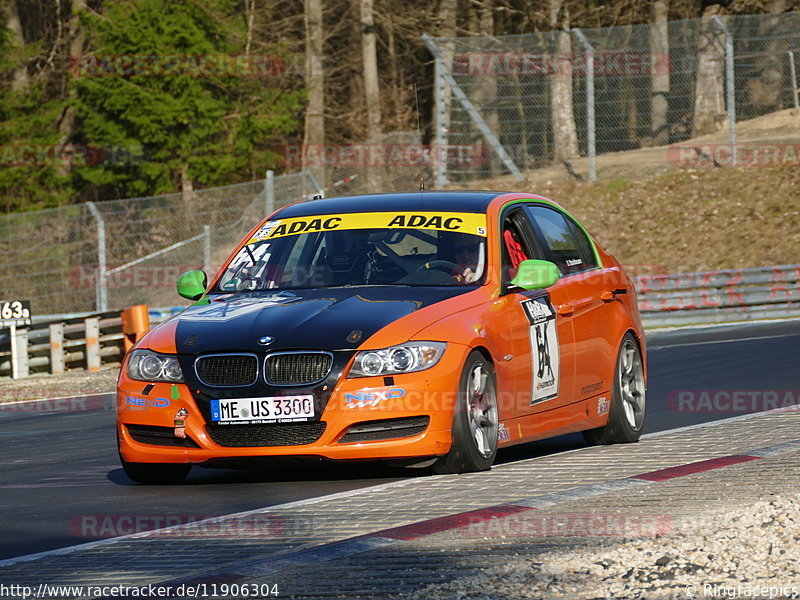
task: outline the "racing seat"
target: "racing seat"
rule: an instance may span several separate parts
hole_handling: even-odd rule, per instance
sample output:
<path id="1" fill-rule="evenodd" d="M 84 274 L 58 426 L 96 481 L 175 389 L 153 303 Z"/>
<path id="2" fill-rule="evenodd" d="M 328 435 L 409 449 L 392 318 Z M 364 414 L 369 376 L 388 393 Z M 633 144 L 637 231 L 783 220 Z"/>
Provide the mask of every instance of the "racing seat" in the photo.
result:
<path id="1" fill-rule="evenodd" d="M 503 239 L 505 248 L 510 261 L 510 266 L 505 273 L 508 280 L 512 279 L 515 276 L 520 263 L 529 258 L 526 253 L 522 245 L 516 232 L 511 228 L 506 228 L 503 233 Z"/>

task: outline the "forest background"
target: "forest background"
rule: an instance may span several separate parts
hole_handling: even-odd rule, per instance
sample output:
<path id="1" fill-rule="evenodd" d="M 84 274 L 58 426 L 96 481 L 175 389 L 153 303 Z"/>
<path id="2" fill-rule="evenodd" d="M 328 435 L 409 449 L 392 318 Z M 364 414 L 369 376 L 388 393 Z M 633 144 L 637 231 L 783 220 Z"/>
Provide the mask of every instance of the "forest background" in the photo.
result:
<path id="1" fill-rule="evenodd" d="M 424 144 L 432 141 L 433 103 L 433 60 L 421 37 L 423 33 L 442 37 L 510 35 L 579 27 L 592 28 L 657 22 L 713 15 L 777 13 L 800 9 L 799 0 L 733 0 L 725 3 L 690 0 L 531 1 L 521 0 L 252 0 L 0 0 L 0 12 L 6 25 L 0 30 L 0 210 L 7 212 L 191 190 L 263 178 L 266 168 L 281 173 L 300 169 L 306 149 L 358 143 L 388 132 L 420 130 Z"/>

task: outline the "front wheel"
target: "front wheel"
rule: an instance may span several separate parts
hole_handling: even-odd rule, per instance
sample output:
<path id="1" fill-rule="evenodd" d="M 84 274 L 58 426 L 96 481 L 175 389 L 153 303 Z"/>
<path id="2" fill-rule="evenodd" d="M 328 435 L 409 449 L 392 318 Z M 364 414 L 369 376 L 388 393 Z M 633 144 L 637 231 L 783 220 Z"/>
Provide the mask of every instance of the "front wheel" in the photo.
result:
<path id="1" fill-rule="evenodd" d="M 438 459 L 433 466 L 433 470 L 438 473 L 458 473 L 488 470 L 493 463 L 497 452 L 499 419 L 498 414 L 496 388 L 492 364 L 479 352 L 473 350 L 467 358 L 461 375 L 454 413 L 452 431 L 452 445 L 448 454 Z"/>
<path id="2" fill-rule="evenodd" d="M 617 360 L 613 385 L 613 391 L 608 424 L 602 427 L 582 432 L 586 441 L 594 445 L 604 445 L 618 443 L 629 443 L 638 441 L 642 433 L 645 415 L 645 385 L 643 361 L 637 340 L 630 332 L 623 337 Z"/>
<path id="3" fill-rule="evenodd" d="M 120 461 L 126 475 L 131 479 L 139 483 L 151 485 L 167 485 L 180 483 L 188 474 L 191 468 L 190 464 L 137 463 L 126 462 L 120 455 Z"/>

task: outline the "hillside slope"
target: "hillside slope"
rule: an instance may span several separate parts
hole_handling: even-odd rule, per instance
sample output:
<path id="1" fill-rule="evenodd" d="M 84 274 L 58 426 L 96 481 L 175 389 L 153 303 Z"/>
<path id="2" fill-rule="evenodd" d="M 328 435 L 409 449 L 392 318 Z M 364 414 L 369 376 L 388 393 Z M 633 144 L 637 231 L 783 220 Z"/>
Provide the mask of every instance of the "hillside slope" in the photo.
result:
<path id="1" fill-rule="evenodd" d="M 734 168 L 714 166 L 706 161 L 681 167 L 668 159 L 669 147 L 650 148 L 598 157 L 598 169 L 601 178 L 599 182 L 575 181 L 560 167 L 525 172 L 526 182 L 517 182 L 510 176 L 478 181 L 468 187 L 475 189 L 500 189 L 540 194 L 557 202 L 572 212 L 607 250 L 638 273 L 668 273 L 800 263 L 800 112 L 782 111 L 737 125 L 737 136 L 743 148 L 780 148 L 788 166 L 756 164 Z M 680 142 L 680 146 L 707 148 L 726 143 L 727 133 L 723 129 L 717 134 Z M 575 171 L 586 173 L 584 159 L 576 163 Z"/>

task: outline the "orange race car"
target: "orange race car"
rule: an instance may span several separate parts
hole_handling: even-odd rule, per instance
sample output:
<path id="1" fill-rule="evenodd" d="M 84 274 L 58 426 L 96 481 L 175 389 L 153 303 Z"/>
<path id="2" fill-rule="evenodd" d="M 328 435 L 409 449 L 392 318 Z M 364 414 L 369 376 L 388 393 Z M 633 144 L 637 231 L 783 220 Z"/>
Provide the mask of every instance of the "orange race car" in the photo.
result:
<path id="1" fill-rule="evenodd" d="M 638 441 L 642 431 L 645 405 L 645 340 L 632 283 L 617 261 L 603 250 L 567 212 L 546 198 L 522 193 L 428 191 L 315 200 L 282 208 L 252 229 L 208 286 L 204 272 L 194 270 L 179 277 L 178 292 L 195 304 L 149 332 L 124 359 L 118 383 L 117 406 L 120 459 L 128 477 L 147 484 L 182 481 L 192 465 L 230 467 L 287 456 L 348 460 L 385 460 L 415 466 L 431 464 L 438 473 L 488 470 L 500 447 L 578 431 L 595 444 Z"/>

